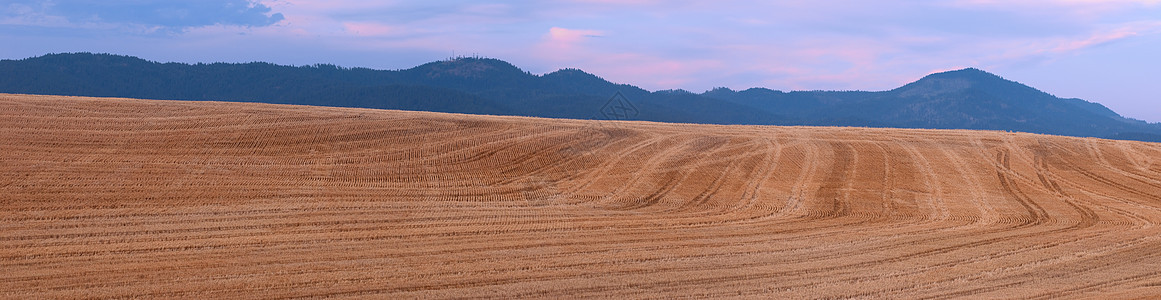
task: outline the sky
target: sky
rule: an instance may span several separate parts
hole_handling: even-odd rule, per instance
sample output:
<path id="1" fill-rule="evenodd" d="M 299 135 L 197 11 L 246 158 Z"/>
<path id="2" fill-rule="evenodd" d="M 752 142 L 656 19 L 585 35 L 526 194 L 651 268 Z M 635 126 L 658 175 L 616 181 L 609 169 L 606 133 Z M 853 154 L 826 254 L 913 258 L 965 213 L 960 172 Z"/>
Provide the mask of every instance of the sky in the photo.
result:
<path id="1" fill-rule="evenodd" d="M 1058 0 L 676 1 L 628 0 L 494 1 L 219 0 L 0 0 L 0 59 L 18 59 L 63 52 L 90 52 L 129 55 L 160 62 L 268 62 L 286 65 L 328 64 L 379 69 L 404 69 L 458 55 L 499 58 L 537 75 L 565 68 L 578 68 L 617 83 L 633 84 L 649 90 L 678 89 L 699 92 L 721 86 L 739 90 L 756 87 L 784 90 L 889 90 L 934 72 L 976 67 L 1061 97 L 1085 99 L 1103 104 L 1128 117 L 1161 123 L 1161 0 Z"/>

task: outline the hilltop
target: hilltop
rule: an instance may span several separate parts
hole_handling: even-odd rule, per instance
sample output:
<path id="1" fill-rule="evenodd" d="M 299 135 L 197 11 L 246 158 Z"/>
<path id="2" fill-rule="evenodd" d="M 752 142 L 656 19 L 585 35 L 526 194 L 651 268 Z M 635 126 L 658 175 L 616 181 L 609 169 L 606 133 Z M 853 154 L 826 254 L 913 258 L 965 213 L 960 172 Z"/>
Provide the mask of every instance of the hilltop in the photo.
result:
<path id="1" fill-rule="evenodd" d="M 133 57 L 103 54 L 78 53 L 46 55 L 29 59 L 0 61 L 0 73 L 20 75 L 0 77 L 0 92 L 34 94 L 121 97 L 152 99 L 235 101 L 464 113 L 582 119 L 623 119 L 601 111 L 613 95 L 620 94 L 637 109 L 630 120 L 710 124 L 798 125 L 1001 130 L 1062 135 L 1161 141 L 1161 125 L 1125 118 L 1100 104 L 1078 99 L 1061 98 L 981 70 L 972 68 L 928 75 L 917 81 L 889 91 L 782 91 L 760 88 L 737 91 L 721 88 L 699 93 L 678 90 L 648 91 L 628 84 L 616 84 L 578 69 L 565 69 L 542 75 L 531 74 L 501 60 L 485 58 L 462 58 L 433 62 L 403 70 L 378 70 L 320 65 L 293 67 L 258 62 L 239 64 L 189 64 L 152 62 Z"/>

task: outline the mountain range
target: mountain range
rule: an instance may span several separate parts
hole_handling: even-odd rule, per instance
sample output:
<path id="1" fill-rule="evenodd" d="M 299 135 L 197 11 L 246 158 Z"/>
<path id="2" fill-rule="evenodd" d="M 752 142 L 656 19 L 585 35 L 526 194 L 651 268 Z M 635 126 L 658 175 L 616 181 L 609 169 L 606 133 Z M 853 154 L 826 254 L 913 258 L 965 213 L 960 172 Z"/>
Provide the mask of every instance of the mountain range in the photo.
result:
<path id="1" fill-rule="evenodd" d="M 637 120 L 715 124 L 854 126 L 877 127 L 1003 130 L 1085 137 L 1096 137 L 1161 142 L 1161 123 L 1149 123 L 1124 117 L 1102 105 L 1080 99 L 1061 98 L 978 69 L 971 68 L 928 75 L 915 82 L 887 91 L 782 91 L 760 88 L 737 91 L 721 87 L 700 94 L 682 90 L 648 91 L 632 85 L 613 83 L 578 69 L 564 69 L 541 75 L 532 74 L 499 59 L 464 57 L 428 63 L 405 70 L 376 70 L 364 68 L 345 68 L 332 65 L 286 66 L 260 62 L 195 64 L 153 62 L 134 57 L 108 54 L 66 53 L 16 60 L 0 60 L 0 93 L 10 93 L 185 100 L 209 100 L 352 107 L 559 118 Z"/>

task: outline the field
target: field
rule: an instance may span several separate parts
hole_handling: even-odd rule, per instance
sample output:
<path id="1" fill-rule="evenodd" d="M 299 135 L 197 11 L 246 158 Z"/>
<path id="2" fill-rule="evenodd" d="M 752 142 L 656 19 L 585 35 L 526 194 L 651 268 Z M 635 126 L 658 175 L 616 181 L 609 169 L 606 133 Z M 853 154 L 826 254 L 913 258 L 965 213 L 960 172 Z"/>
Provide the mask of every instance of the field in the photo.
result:
<path id="1" fill-rule="evenodd" d="M 384 297 L 388 298 L 535 297 L 690 298 L 719 297 L 798 298 L 1115 298 L 1161 295 L 1161 144 L 988 131 L 699 125 L 547 119 L 239 103 L 165 101 L 0 94 L 0 298 L 255 298 Z"/>

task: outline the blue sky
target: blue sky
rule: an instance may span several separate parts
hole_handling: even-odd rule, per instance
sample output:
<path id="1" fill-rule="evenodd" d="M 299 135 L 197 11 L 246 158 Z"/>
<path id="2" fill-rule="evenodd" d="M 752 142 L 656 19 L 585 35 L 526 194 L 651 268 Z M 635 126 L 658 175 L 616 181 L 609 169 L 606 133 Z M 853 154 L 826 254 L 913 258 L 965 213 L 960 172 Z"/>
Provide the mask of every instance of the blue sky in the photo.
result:
<path id="1" fill-rule="evenodd" d="M 323 63 L 382 69 L 402 69 L 459 54 L 500 58 L 536 74 L 569 67 L 582 69 L 615 82 L 633 84 L 652 90 L 679 88 L 697 92 L 717 87 L 740 89 L 759 87 L 786 90 L 887 90 L 934 72 L 969 67 L 980 68 L 1063 97 L 1076 97 L 1104 104 L 1126 116 L 1161 123 L 1161 0 L 1048 0 L 730 1 L 575 0 L 571 1 L 460 1 L 182 0 L 160 1 L 130 0 L 0 0 L 0 58 L 16 59 L 62 52 L 103 52 L 136 56 L 162 62 L 238 62 L 261 61 L 292 65 Z"/>

